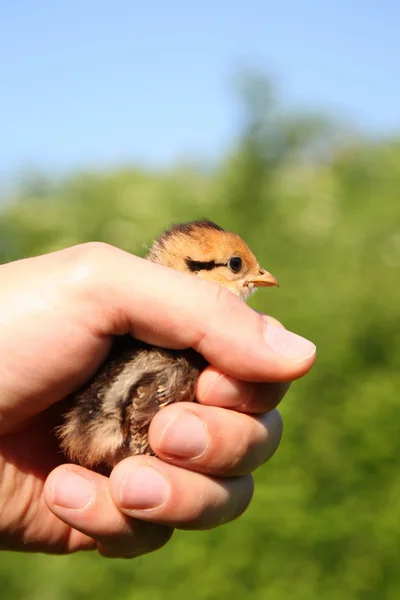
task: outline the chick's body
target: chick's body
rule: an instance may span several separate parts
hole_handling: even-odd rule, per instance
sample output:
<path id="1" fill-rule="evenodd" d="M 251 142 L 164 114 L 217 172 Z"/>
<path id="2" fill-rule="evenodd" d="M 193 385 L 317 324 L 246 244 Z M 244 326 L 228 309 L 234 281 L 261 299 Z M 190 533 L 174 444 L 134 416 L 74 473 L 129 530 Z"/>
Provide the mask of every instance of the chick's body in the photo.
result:
<path id="1" fill-rule="evenodd" d="M 67 411 L 63 423 L 58 429 L 62 450 L 72 460 L 88 468 L 105 467 L 109 469 L 125 457 L 136 454 L 153 454 L 148 440 L 148 430 L 151 420 L 159 409 L 173 402 L 195 401 L 195 389 L 198 376 L 207 365 L 205 359 L 192 349 L 178 350 L 162 349 L 136 340 L 128 335 L 116 339 L 112 352 L 102 367 L 87 385 L 69 398 Z M 213 281 L 228 288 L 243 300 L 247 299 L 257 287 L 277 285 L 277 281 L 267 272 L 260 268 L 255 257 L 240 237 L 224 230 L 210 221 L 199 221 L 173 226 L 159 237 L 153 244 L 147 257 L 151 261 Z"/>

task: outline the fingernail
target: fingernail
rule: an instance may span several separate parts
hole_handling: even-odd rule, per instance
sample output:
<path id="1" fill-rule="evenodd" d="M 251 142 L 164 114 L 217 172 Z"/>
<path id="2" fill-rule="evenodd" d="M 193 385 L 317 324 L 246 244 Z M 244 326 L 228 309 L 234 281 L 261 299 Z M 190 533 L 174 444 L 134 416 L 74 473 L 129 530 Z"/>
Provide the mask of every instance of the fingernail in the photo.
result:
<path id="1" fill-rule="evenodd" d="M 316 348 L 314 344 L 308 340 L 283 328 L 267 323 L 264 332 L 264 337 L 267 344 L 274 352 L 285 358 L 296 362 L 300 362 L 313 356 L 316 352 Z"/>
<path id="2" fill-rule="evenodd" d="M 91 481 L 77 472 L 67 470 L 56 474 L 52 487 L 53 501 L 55 505 L 65 508 L 75 510 L 84 508 L 90 504 L 94 496 L 94 487 Z"/>
<path id="3" fill-rule="evenodd" d="M 133 468 L 126 473 L 123 480 L 121 490 L 121 507 L 128 510 L 147 510 L 157 508 L 161 506 L 168 500 L 170 493 L 169 484 L 161 473 L 149 466 L 139 466 Z"/>
<path id="4" fill-rule="evenodd" d="M 201 375 L 201 384 L 204 391 L 202 395 L 206 395 L 210 389 L 214 387 L 216 383 L 223 375 L 219 372 L 215 370 L 211 367 L 207 367 Z"/>
<path id="5" fill-rule="evenodd" d="M 209 436 L 208 431 L 203 421 L 192 412 L 186 411 L 187 412 L 177 414 L 171 419 L 162 432 L 160 442 L 158 446 L 162 453 L 181 458 L 196 458 L 202 455 L 208 447 L 209 441 Z"/>
<path id="6" fill-rule="evenodd" d="M 231 408 L 238 407 L 247 402 L 252 391 L 244 383 L 239 380 L 234 379 L 226 375 L 214 372 L 208 369 L 201 376 L 201 389 L 204 389 L 201 395 L 201 402 L 204 403 L 207 399 L 212 405 L 214 400 L 217 400 L 217 406 Z"/>

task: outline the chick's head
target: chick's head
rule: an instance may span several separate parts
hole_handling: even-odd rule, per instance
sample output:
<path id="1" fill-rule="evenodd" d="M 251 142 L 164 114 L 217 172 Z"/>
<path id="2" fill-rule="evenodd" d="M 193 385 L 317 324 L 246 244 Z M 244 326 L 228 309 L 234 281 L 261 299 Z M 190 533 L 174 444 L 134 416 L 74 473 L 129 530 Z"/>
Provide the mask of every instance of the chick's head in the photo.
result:
<path id="1" fill-rule="evenodd" d="M 242 300 L 246 301 L 258 287 L 278 286 L 278 282 L 269 272 L 260 267 L 255 256 L 239 235 L 225 230 L 209 220 L 202 220 L 172 226 L 154 241 L 147 258 L 152 261 L 174 269 L 180 271 L 192 274 L 203 279 L 214 282 L 228 289 Z"/>

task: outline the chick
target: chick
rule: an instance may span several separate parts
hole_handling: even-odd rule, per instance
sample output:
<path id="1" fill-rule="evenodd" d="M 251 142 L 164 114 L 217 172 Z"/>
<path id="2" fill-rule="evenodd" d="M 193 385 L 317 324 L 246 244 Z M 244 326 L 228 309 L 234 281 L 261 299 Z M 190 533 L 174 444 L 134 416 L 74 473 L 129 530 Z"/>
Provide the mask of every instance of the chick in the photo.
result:
<path id="1" fill-rule="evenodd" d="M 85 467 L 109 470 L 125 457 L 140 454 L 153 454 L 147 438 L 149 425 L 158 410 L 174 402 L 195 401 L 195 389 L 198 376 L 207 365 L 205 359 L 192 349 L 180 350 L 167 350 L 138 341 L 129 336 L 117 337 L 108 359 L 89 383 L 68 399 L 68 408 L 63 423 L 57 430 L 63 452 L 71 460 Z M 260 267 L 254 255 L 242 239 L 236 234 L 225 230 L 207 219 L 172 226 L 154 241 L 146 258 L 151 261 L 214 282 L 225 287 L 245 302 L 258 287 L 277 286 L 278 282 L 271 274 Z"/>

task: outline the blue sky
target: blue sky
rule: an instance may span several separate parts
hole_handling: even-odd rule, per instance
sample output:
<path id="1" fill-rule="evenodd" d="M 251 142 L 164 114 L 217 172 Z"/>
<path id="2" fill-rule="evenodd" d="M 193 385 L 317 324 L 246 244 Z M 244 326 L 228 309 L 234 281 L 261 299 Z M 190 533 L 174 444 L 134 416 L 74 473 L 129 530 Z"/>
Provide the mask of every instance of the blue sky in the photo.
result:
<path id="1" fill-rule="evenodd" d="M 290 103 L 323 108 L 350 119 L 373 133 L 400 131 L 400 2 L 393 0 L 201 0 L 150 0 L 141 2 L 133 0 L 14 0 L 2 2 L 0 13 L 0 176 L 11 177 L 23 167 L 34 166 L 50 171 L 135 161 L 165 164 L 188 155 L 199 157 L 216 156 L 230 141 L 237 125 L 235 100 L 232 90 L 232 77 L 236 67 L 245 64 L 265 68 L 277 75 L 283 97 Z"/>

